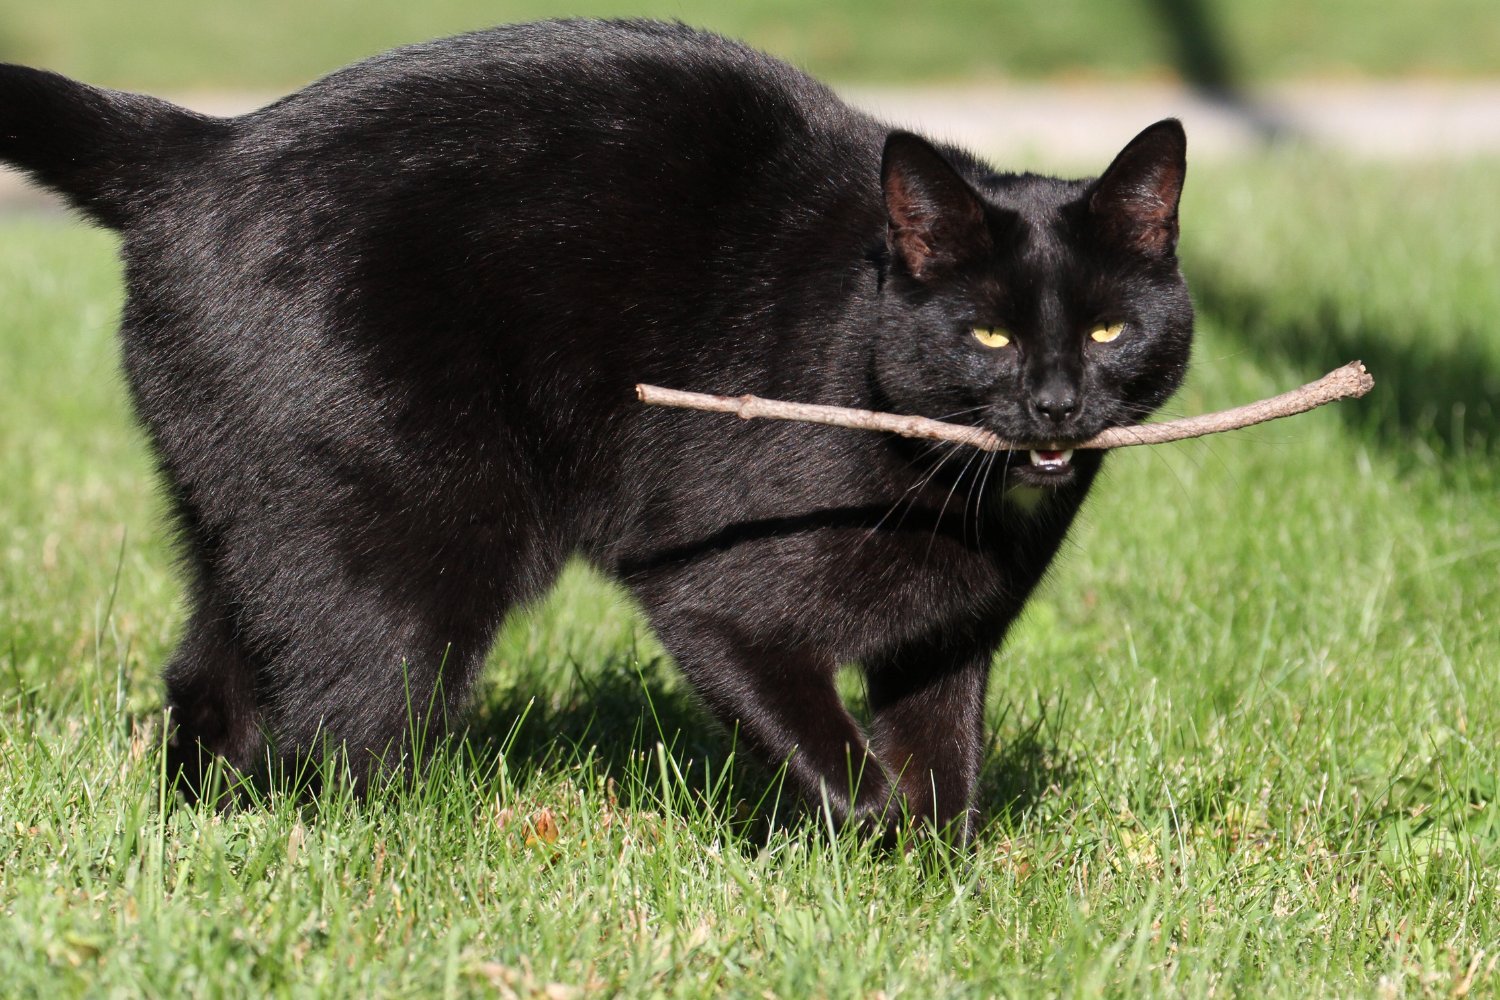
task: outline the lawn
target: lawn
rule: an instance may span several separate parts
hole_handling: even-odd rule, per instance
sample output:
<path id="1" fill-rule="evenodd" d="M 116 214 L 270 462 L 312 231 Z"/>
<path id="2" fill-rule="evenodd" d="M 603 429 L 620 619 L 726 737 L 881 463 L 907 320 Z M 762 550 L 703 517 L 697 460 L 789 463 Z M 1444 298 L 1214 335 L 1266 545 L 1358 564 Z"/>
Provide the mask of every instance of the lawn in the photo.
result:
<path id="1" fill-rule="evenodd" d="M 1500 766 L 1500 334 L 1500 196 L 1493 163 L 1382 168 L 1291 155 L 1192 172 L 1183 242 L 1202 316 L 1194 374 L 1170 410 L 1188 414 L 1257 398 L 1363 356 L 1379 380 L 1372 397 L 1232 436 L 1117 454 L 1062 560 L 995 667 L 983 830 L 971 854 L 883 854 L 787 815 L 771 774 L 731 762 L 729 740 L 706 723 L 624 598 L 581 570 L 501 636 L 470 737 L 453 744 L 420 787 L 361 805 L 335 798 L 302 809 L 284 799 L 225 815 L 165 804 L 161 782 L 158 666 L 181 614 L 145 450 L 128 417 L 112 336 L 120 281 L 109 236 L 51 218 L 0 219 L 0 983 L 16 996 L 389 995 L 911 997 L 1019 995 L 1480 996 L 1500 991 L 1500 816 L 1494 803 Z"/>
<path id="2" fill-rule="evenodd" d="M 919 10 L 900 0 L 825 0 L 812 8 L 799 0 L 751 0 L 730 4 L 685 0 L 434 0 L 418 4 L 397 0 L 266 0 L 237 4 L 196 0 L 73 0 L 56 4 L 12 2 L 0 21 L 0 60 L 40 64 L 105 85 L 179 91 L 209 87 L 280 91 L 391 46 L 507 22 L 563 15 L 674 17 L 739 37 L 839 81 L 941 81 L 1051 77 L 1108 79 L 1165 77 L 1189 69 L 1188 76 L 1266 81 L 1392 75 L 1470 77 L 1495 73 L 1500 31 L 1492 0 L 1439 0 L 1372 7 L 1347 0 L 1007 0 L 929 0 Z"/>

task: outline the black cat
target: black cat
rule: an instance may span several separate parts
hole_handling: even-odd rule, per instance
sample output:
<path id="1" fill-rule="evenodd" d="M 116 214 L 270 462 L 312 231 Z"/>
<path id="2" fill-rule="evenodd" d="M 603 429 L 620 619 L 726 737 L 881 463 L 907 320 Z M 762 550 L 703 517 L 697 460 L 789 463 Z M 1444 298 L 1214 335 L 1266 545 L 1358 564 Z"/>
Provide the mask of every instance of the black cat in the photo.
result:
<path id="1" fill-rule="evenodd" d="M 401 764 L 412 727 L 434 731 L 462 705 L 504 615 L 545 591 L 572 553 L 625 583 L 706 704 L 766 761 L 785 761 L 797 790 L 847 818 L 881 830 L 904 809 L 967 837 L 982 746 L 986 680 L 996 649 L 1054 555 L 1100 466 L 1101 453 L 1067 448 L 1108 426 L 1137 423 L 1175 391 L 1188 362 L 1193 312 L 1174 256 L 1186 141 L 1175 120 L 1150 126 L 1093 182 L 996 173 L 971 155 L 877 123 L 802 73 L 743 46 L 675 24 L 568 21 L 506 27 L 397 50 L 340 71 L 260 111 L 227 121 L 16 66 L 0 67 L 0 155 L 122 235 L 128 291 L 122 322 L 125 370 L 184 539 L 193 614 L 164 675 L 176 733 L 172 763 L 196 789 L 205 752 L 249 774 L 345 747 L 358 781 Z M 972 421 L 1037 449 L 993 455 L 862 432 L 643 408 L 632 393 L 637 381 Z M 835 666 L 861 664 L 874 717 L 867 736 L 836 697 Z"/>

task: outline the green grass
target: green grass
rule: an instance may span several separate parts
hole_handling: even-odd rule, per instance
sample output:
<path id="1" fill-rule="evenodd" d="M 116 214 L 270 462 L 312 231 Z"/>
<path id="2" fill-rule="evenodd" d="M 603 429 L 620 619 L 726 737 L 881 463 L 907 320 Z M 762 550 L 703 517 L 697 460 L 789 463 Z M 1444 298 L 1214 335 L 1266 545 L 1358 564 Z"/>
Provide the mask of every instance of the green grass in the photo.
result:
<path id="1" fill-rule="evenodd" d="M 394 45 L 505 22 L 564 15 L 676 17 L 746 39 L 833 79 L 862 81 L 991 79 L 1068 76 L 1113 79 L 1172 75 L 1185 63 L 1185 39 L 1200 60 L 1252 81 L 1361 75 L 1482 76 L 1495 73 L 1500 29 L 1491 0 L 1440 0 L 1373 7 L 1348 0 L 1224 0 L 1216 2 L 1069 0 L 938 0 L 916 7 L 897 0 L 830 0 L 813 6 L 796 0 L 759 0 L 730 4 L 658 0 L 589 0 L 568 4 L 537 0 L 360 0 L 308 3 L 297 0 L 263 0 L 249 5 L 197 0 L 73 0 L 65 4 L 10 2 L 0 22 L 0 59 L 41 64 L 106 85 L 175 90 L 205 86 L 277 90 L 292 87 L 346 63 Z M 1166 9 L 1200 9 L 1199 16 L 1167 17 Z"/>
<path id="2" fill-rule="evenodd" d="M 158 666 L 181 613 L 145 454 L 114 372 L 118 274 L 109 237 L 51 220 L 0 221 L 0 879 L 0 981 L 8 995 L 506 995 L 975 996 L 1005 995 L 1482 996 L 1500 991 L 1500 818 L 1494 805 L 1500 764 L 1500 449 L 1494 405 L 1500 383 L 1500 202 L 1492 163 L 1396 169 L 1290 158 L 1193 172 L 1184 241 L 1203 315 L 1194 376 L 1171 409 L 1191 413 L 1258 397 L 1363 355 L 1379 380 L 1371 398 L 1210 441 L 1118 453 L 1055 573 L 998 662 L 992 690 L 993 754 L 984 778 L 987 824 L 970 859 L 924 848 L 887 856 L 797 821 L 769 832 L 738 822 L 774 785 L 763 772 L 726 763 L 731 747 L 701 717 L 628 604 L 602 582 L 575 570 L 546 604 L 509 624 L 497 647 L 471 739 L 454 744 L 420 787 L 360 805 L 337 799 L 299 810 L 286 800 L 227 814 L 162 806 Z"/>

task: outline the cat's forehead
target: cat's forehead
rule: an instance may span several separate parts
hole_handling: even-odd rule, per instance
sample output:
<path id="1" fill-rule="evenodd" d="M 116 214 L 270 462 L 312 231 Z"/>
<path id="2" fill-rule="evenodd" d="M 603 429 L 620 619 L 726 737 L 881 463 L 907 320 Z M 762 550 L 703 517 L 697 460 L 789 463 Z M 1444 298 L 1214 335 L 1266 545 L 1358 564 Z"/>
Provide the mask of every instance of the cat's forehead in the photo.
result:
<path id="1" fill-rule="evenodd" d="M 1113 255 L 1094 253 L 1085 227 L 1079 226 L 1079 215 L 1095 182 L 1091 179 L 1070 180 L 1031 174 L 993 174 L 978 187 L 988 203 L 1012 217 L 1013 223 L 1002 228 L 997 257 L 996 287 L 1012 305 L 1028 302 L 1039 308 L 1044 302 L 1073 303 L 1109 298 L 1117 284 Z"/>
<path id="2" fill-rule="evenodd" d="M 1089 187 L 1091 180 L 1070 180 L 1028 173 L 1008 174 L 993 172 L 980 180 L 980 189 L 988 201 L 997 207 L 1015 213 L 1032 226 L 1052 224 L 1065 207 L 1078 201 Z"/>
<path id="3" fill-rule="evenodd" d="M 997 174 L 987 177 L 980 189 L 988 203 L 1015 219 L 1014 223 L 1006 227 L 1001 252 L 1013 281 L 1023 274 L 1025 284 L 1068 284 L 1091 275 L 1099 261 L 1096 254 L 1084 252 L 1087 244 L 1087 227 L 1079 227 L 1080 214 L 1094 184 L 1094 179 L 1064 179 L 1033 174 Z"/>

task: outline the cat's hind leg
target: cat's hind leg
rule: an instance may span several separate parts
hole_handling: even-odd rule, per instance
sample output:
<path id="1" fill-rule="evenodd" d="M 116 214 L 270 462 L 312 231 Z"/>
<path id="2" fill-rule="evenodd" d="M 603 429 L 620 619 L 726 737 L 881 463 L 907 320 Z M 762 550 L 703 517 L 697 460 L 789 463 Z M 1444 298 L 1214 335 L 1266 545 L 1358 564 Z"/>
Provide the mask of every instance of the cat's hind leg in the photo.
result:
<path id="1" fill-rule="evenodd" d="M 178 646 L 164 669 L 170 730 L 167 748 L 167 773 L 190 801 L 213 797 L 265 764 L 266 750 L 254 668 L 235 635 L 235 625 L 227 609 L 208 593 L 201 593 Z M 223 785 L 213 788 L 215 773 Z"/>
<path id="2" fill-rule="evenodd" d="M 380 540 L 360 539 L 360 547 L 385 546 L 374 559 L 320 558 L 294 543 L 280 550 L 285 572 L 275 573 L 280 585 L 258 593 L 251 629 L 256 646 L 273 650 L 264 667 L 261 703 L 278 779 L 316 779 L 320 762 L 345 767 L 354 786 L 362 791 L 378 778 L 411 773 L 461 717 L 498 625 L 513 596 L 503 568 L 481 547 L 458 544 L 419 552 L 411 536 L 397 532 Z"/>
<path id="3" fill-rule="evenodd" d="M 420 764 L 460 717 L 470 684 L 482 662 L 489 642 L 454 638 L 426 622 L 393 616 L 380 619 L 365 618 L 352 627 L 347 617 L 331 624 L 330 633 L 289 643 L 272 666 L 276 679 L 267 704 L 268 726 L 274 745 L 275 764 L 281 780 L 311 778 L 321 762 L 347 768 L 347 776 L 361 791 L 379 777 L 406 773 Z"/>
<path id="4" fill-rule="evenodd" d="M 199 796 L 213 760 L 221 760 L 228 777 L 249 776 L 264 788 L 316 785 L 325 758 L 343 766 L 360 790 L 381 773 L 400 773 L 437 744 L 462 711 L 503 614 L 515 599 L 515 534 L 497 537 L 492 525 L 481 523 L 455 530 L 428 511 L 396 508 L 379 513 L 330 500 L 320 504 L 308 492 L 302 504 L 242 505 L 210 534 L 192 516 L 182 518 L 197 572 L 194 610 L 180 645 L 164 671 L 174 730 L 169 763 L 190 799 Z M 533 581 L 543 581 L 545 567 L 528 565 Z"/>

